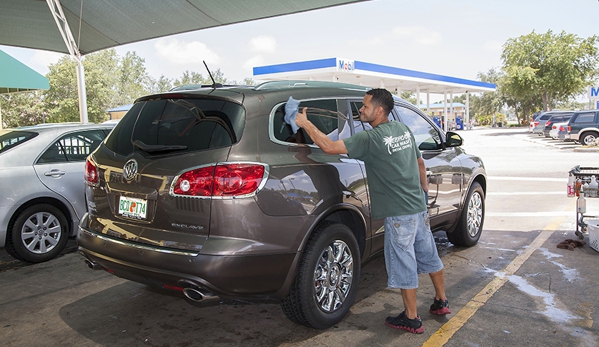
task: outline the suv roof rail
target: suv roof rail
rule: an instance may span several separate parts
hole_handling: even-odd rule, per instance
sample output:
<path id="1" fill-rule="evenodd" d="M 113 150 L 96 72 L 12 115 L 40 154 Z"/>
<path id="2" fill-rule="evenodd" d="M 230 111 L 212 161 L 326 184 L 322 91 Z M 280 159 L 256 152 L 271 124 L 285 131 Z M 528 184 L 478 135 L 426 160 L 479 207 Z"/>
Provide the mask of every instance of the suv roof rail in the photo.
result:
<path id="1" fill-rule="evenodd" d="M 292 80 L 281 80 L 279 81 L 268 81 L 260 84 L 255 87 L 254 86 L 254 90 L 271 90 L 276 89 L 299 88 L 304 88 L 317 87 L 324 88 L 328 87 L 333 88 L 341 88 L 367 91 L 367 90 L 371 89 L 370 87 L 344 83 L 325 81 Z"/>
<path id="2" fill-rule="evenodd" d="M 206 84 L 184 84 L 186 85 L 182 85 L 174 87 L 169 90 L 169 92 L 176 91 L 182 91 L 195 90 L 203 88 L 210 88 L 215 89 L 213 88 L 232 87 L 246 87 L 248 86 L 240 85 L 228 85 L 218 84 L 214 85 Z"/>

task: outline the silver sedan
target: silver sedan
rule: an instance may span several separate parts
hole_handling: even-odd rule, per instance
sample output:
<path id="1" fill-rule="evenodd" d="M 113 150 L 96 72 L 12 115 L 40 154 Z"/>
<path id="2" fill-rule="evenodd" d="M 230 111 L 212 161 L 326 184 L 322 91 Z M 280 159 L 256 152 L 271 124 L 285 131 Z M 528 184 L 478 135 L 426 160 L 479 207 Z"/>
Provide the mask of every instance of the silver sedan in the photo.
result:
<path id="1" fill-rule="evenodd" d="M 48 124 L 0 130 L 0 247 L 5 247 L 8 253 L 19 260 L 37 263 L 49 260 L 58 255 L 66 245 L 68 237 L 76 234 L 78 222 L 86 210 L 84 195 L 84 175 L 86 158 L 105 138 L 115 124 L 104 125 L 63 123 L 64 124 Z"/>

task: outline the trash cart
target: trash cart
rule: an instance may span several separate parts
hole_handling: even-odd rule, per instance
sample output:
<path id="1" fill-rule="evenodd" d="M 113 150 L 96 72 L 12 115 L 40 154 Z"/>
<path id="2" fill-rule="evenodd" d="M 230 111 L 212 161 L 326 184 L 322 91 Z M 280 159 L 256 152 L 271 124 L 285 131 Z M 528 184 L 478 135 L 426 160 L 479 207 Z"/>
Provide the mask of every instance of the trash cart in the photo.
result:
<path id="1" fill-rule="evenodd" d="M 584 239 L 584 234 L 588 232 L 589 238 L 589 244 L 594 250 L 599 251 L 599 210 L 593 212 L 587 208 L 587 199 L 594 199 L 599 198 L 599 191 L 596 182 L 599 182 L 599 167 L 582 167 L 578 165 L 571 169 L 569 173 L 573 178 L 573 194 L 569 192 L 568 196 L 576 196 L 576 228 L 575 233 L 580 240 Z"/>

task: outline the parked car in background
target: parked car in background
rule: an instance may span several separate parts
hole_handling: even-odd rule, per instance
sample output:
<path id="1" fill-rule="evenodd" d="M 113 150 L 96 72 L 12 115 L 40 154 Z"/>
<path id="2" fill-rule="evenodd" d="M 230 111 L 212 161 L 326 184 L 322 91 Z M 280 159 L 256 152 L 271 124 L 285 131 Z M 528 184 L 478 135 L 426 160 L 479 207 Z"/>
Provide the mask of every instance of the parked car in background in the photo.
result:
<path id="1" fill-rule="evenodd" d="M 294 322 L 315 328 L 327 328 L 339 322 L 351 308 L 359 284 L 361 264 L 382 253 L 384 245 L 383 220 L 371 218 L 368 188 L 363 162 L 341 155 L 326 154 L 300 129 L 295 132 L 285 120 L 285 106 L 290 96 L 301 102 L 299 108 L 308 107 L 308 118 L 334 141 L 369 128 L 369 124 L 360 122 L 359 112 L 367 87 L 329 82 L 303 81 L 278 81 L 255 86 L 183 88 L 138 99 L 109 136 L 87 160 L 86 171 L 88 214 L 81 220 L 77 241 L 88 266 L 93 269 L 103 269 L 117 276 L 165 289 L 182 292 L 187 300 L 198 301 L 206 297 L 280 299 L 283 312 Z M 462 139 L 457 133 L 444 132 L 416 107 L 397 97 L 389 120 L 404 122 L 412 130 L 427 167 L 429 186 L 428 206 L 432 231 L 446 230 L 451 243 L 464 246 L 475 245 L 481 235 L 485 209 L 486 174 L 481 158 L 466 154 L 461 147 Z M 402 144 L 390 141 L 389 146 Z"/>
<path id="2" fill-rule="evenodd" d="M 589 144 L 599 137 L 599 110 L 586 110 L 584 111 L 575 111 L 568 123 L 568 130 L 569 141 L 577 141 L 583 145 L 587 145 Z"/>
<path id="3" fill-rule="evenodd" d="M 19 260 L 35 263 L 50 260 L 61 252 L 70 236 L 74 236 L 77 231 L 77 226 L 86 209 L 83 177 L 86 157 L 101 143 L 113 127 L 105 125 L 57 124 L 40 125 L 0 130 L 0 247 L 5 247 L 8 253 Z"/>
<path id="4" fill-rule="evenodd" d="M 547 111 L 542 113 L 538 116 L 537 117 L 533 123 L 532 133 L 540 136 L 544 136 L 544 131 L 546 122 L 553 116 L 556 115 L 560 115 L 566 113 L 571 113 L 574 111 L 558 111 L 555 110 L 551 111 Z"/>
<path id="5" fill-rule="evenodd" d="M 535 126 L 534 121 L 535 123 L 536 118 L 543 112 L 541 111 L 537 111 L 539 112 L 535 112 L 530 118 L 529 122 L 529 126 L 528 131 L 532 133 Z"/>
<path id="6" fill-rule="evenodd" d="M 545 125 L 543 129 L 543 135 L 546 137 L 551 137 L 550 134 L 549 134 L 552 128 L 553 124 L 566 122 L 567 123 L 572 116 L 574 111 L 564 111 L 566 112 L 561 112 L 553 114 L 545 123 Z"/>
<path id="7" fill-rule="evenodd" d="M 552 139 L 556 140 L 567 141 L 568 136 L 567 135 L 567 122 L 563 122 L 559 123 L 556 123 L 552 124 L 552 129 L 551 129 L 549 134 Z"/>

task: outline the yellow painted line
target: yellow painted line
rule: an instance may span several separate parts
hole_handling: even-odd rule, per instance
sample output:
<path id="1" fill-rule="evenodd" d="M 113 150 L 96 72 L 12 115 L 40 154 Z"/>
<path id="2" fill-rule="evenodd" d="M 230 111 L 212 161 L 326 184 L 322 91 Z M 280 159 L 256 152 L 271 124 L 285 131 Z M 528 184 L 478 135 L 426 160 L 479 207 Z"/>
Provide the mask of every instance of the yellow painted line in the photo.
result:
<path id="1" fill-rule="evenodd" d="M 508 280 L 509 276 L 513 275 L 536 250 L 543 245 L 543 244 L 564 221 L 567 217 L 558 217 L 553 220 L 533 241 L 528 247 L 500 272 L 503 276 L 497 276 L 488 284 L 469 302 L 427 340 L 421 346 L 432 347 L 444 346 L 454 334 L 483 306 Z M 568 208 L 573 212 L 575 203 L 571 203 Z"/>

